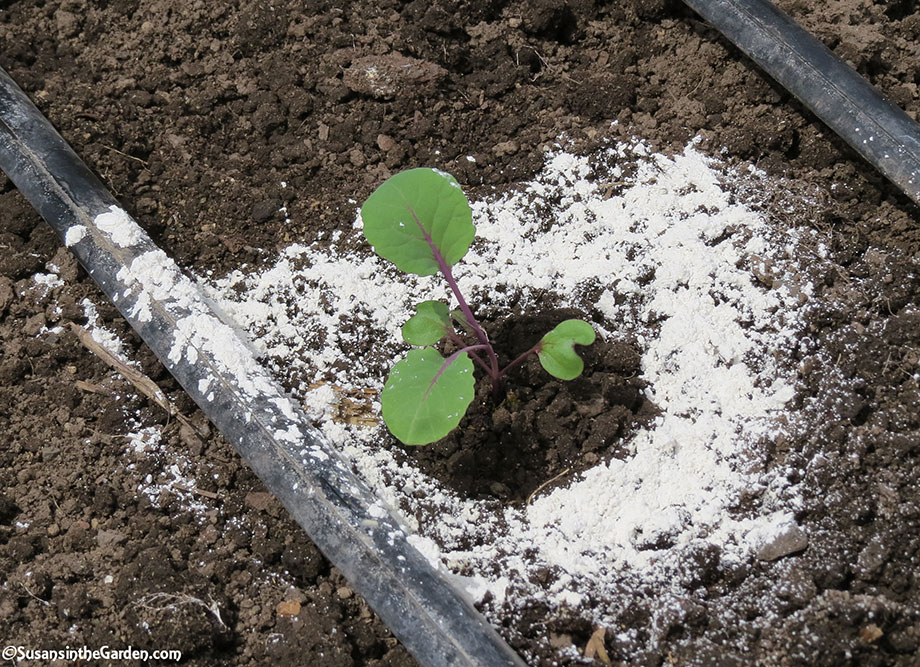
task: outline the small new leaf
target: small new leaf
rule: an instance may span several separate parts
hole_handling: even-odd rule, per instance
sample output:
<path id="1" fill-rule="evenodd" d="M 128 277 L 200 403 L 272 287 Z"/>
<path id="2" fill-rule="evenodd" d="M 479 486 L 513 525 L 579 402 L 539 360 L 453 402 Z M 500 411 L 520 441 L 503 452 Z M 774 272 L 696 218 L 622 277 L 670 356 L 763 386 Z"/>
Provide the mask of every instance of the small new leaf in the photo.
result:
<path id="1" fill-rule="evenodd" d="M 465 351 L 451 360 L 443 358 L 434 348 L 412 349 L 406 357 L 395 364 L 381 394 L 382 415 L 385 423 L 394 436 L 406 445 L 424 445 L 441 439 L 459 424 L 474 396 L 473 362 Z"/>
<path id="2" fill-rule="evenodd" d="M 570 380 L 579 376 L 583 371 L 584 363 L 574 349 L 574 345 L 589 345 L 595 341 L 595 333 L 590 324 L 581 320 L 571 319 L 561 323 L 543 337 L 537 353 L 542 366 L 549 373 L 555 377 L 564 380 Z"/>
<path id="3" fill-rule="evenodd" d="M 439 269 L 439 255 L 449 267 L 459 261 L 466 253 L 475 235 L 470 206 L 457 181 L 447 173 L 432 168 L 417 168 L 398 173 L 387 180 L 366 200 L 360 212 L 365 236 L 379 255 L 395 264 L 400 270 L 424 276 L 435 274 Z"/>
<path id="4" fill-rule="evenodd" d="M 442 339 L 447 333 L 451 325 L 448 305 L 438 301 L 425 301 L 417 305 L 416 312 L 403 326 L 401 330 L 404 341 L 410 345 L 419 346 L 433 345 Z"/>

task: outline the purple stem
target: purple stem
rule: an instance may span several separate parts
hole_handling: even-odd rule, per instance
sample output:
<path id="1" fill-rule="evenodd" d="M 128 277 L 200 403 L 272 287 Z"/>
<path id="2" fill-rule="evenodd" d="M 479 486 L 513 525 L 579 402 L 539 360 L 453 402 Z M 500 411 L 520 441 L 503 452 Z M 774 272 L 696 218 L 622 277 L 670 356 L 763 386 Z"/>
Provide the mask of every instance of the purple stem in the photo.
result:
<path id="1" fill-rule="evenodd" d="M 479 349 L 488 348 L 488 345 L 480 345 L 468 346 L 455 352 L 446 359 L 445 360 L 430 383 L 422 399 L 426 398 L 428 394 L 448 367 L 455 361 L 458 356 L 466 352 L 472 352 Z"/>
<path id="2" fill-rule="evenodd" d="M 446 332 L 451 341 L 452 341 L 457 345 L 462 348 L 467 346 L 467 344 L 454 330 L 447 328 Z M 478 354 L 474 351 L 469 353 L 474 361 L 478 363 L 483 370 L 490 374 L 490 370 L 489 368 Z"/>
<path id="3" fill-rule="evenodd" d="M 449 266 L 442 254 L 435 244 L 432 238 L 419 219 L 411 206 L 406 206 L 431 249 L 441 271 L 458 302 L 459 308 L 472 328 L 476 337 L 480 342 L 483 348 L 487 350 L 490 368 L 486 369 L 495 382 L 499 382 L 500 374 L 497 357 L 491 345 L 485 332 L 476 319 L 460 291 L 457 283 L 453 276 Z"/>
<path id="4" fill-rule="evenodd" d="M 511 369 L 525 360 L 529 355 L 538 353 L 542 346 L 542 340 L 520 355 L 512 361 L 500 371 L 500 376 L 505 376 Z"/>

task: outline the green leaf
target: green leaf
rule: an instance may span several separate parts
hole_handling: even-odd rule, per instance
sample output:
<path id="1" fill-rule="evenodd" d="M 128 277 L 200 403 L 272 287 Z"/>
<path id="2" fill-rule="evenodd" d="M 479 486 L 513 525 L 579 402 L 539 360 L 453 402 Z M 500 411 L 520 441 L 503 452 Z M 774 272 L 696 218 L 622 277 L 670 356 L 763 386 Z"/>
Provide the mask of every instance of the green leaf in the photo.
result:
<path id="1" fill-rule="evenodd" d="M 457 426 L 475 395 L 473 365 L 468 353 L 461 353 L 452 360 L 445 359 L 433 348 L 411 350 L 406 357 L 395 364 L 381 394 L 382 414 L 385 422 L 393 435 L 406 445 L 424 445 L 441 439 Z"/>
<path id="2" fill-rule="evenodd" d="M 395 263 L 400 270 L 424 276 L 435 274 L 439 268 L 438 260 L 441 256 L 450 267 L 465 255 L 475 235 L 470 206 L 457 181 L 447 173 L 432 168 L 418 168 L 401 172 L 388 179 L 366 200 L 361 210 L 365 236 L 379 256 Z"/>
<path id="3" fill-rule="evenodd" d="M 455 309 L 449 312 L 451 319 L 461 326 L 462 329 L 471 334 L 475 334 L 475 331 L 471 324 L 467 320 L 461 309 Z"/>
<path id="4" fill-rule="evenodd" d="M 581 320 L 571 319 L 561 323 L 543 337 L 538 352 L 538 357 L 544 369 L 555 377 L 564 380 L 570 380 L 577 377 L 582 373 L 584 366 L 583 362 L 574 349 L 574 345 L 589 345 L 595 341 L 595 333 L 590 324 Z"/>
<path id="5" fill-rule="evenodd" d="M 451 326 L 448 306 L 438 301 L 426 301 L 416 305 L 416 313 L 403 326 L 401 330 L 404 341 L 410 345 L 423 346 L 435 344 L 445 336 Z"/>

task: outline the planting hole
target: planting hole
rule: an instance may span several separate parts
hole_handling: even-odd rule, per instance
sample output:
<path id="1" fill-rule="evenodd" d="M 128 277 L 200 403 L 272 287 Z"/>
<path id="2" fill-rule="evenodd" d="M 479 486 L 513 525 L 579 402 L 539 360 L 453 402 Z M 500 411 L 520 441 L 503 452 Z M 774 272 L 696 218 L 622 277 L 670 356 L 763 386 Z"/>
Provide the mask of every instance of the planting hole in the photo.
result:
<path id="1" fill-rule="evenodd" d="M 630 452 L 628 443 L 633 433 L 657 413 L 653 405 L 643 397 L 639 350 L 629 342 L 597 340 L 592 345 L 577 348 L 586 363 L 583 375 L 572 381 L 555 380 L 542 368 L 535 354 L 510 373 L 503 395 L 493 398 L 488 378 L 479 378 L 476 397 L 459 428 L 428 448 L 404 447 L 395 442 L 390 445 L 397 457 L 407 461 L 464 497 L 493 498 L 506 502 L 523 502 L 535 491 L 566 483 L 577 473 L 612 458 L 626 459 Z M 566 319 L 586 317 L 584 313 L 571 309 L 556 309 L 529 316 L 515 316 L 484 322 L 504 363 L 531 347 L 544 333 Z"/>

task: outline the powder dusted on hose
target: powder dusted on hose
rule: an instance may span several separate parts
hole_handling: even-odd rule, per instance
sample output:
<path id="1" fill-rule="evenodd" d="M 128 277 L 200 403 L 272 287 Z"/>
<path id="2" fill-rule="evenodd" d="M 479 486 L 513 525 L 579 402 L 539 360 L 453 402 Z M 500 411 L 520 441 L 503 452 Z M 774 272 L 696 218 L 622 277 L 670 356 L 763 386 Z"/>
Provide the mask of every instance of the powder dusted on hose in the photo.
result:
<path id="1" fill-rule="evenodd" d="M 68 247 L 74 246 L 84 238 L 88 232 L 87 227 L 83 225 L 74 225 L 69 227 L 65 236 L 65 245 Z"/>
<path id="2" fill-rule="evenodd" d="M 128 247 L 140 243 L 145 237 L 144 232 L 126 212 L 117 206 L 112 205 L 107 212 L 97 215 L 94 219 L 94 225 L 107 234 L 118 247 Z M 71 230 L 68 230 L 69 238 Z"/>
<path id="3" fill-rule="evenodd" d="M 199 393 L 204 401 L 212 402 L 222 393 L 238 406 L 238 417 L 248 423 L 256 423 L 281 442 L 309 442 L 300 453 L 304 461 L 321 462 L 331 461 L 327 443 L 315 438 L 306 439 L 295 406 L 256 357 L 244 335 L 222 315 L 204 295 L 198 285 L 181 271 L 173 260 L 153 244 L 147 235 L 127 213 L 116 206 L 96 216 L 93 223 L 117 245 L 127 248 L 122 259 L 124 263 L 114 276 L 121 287 L 113 296 L 113 300 L 143 325 L 154 320 L 154 308 L 170 349 L 164 355 L 174 375 L 183 365 L 196 366 L 197 384 L 187 387 L 192 396 Z M 337 458 L 327 466 L 347 474 L 344 462 Z"/>

